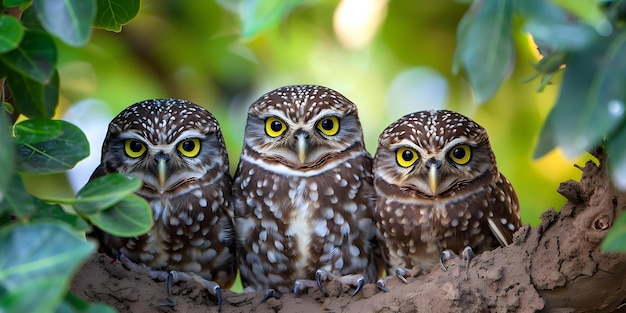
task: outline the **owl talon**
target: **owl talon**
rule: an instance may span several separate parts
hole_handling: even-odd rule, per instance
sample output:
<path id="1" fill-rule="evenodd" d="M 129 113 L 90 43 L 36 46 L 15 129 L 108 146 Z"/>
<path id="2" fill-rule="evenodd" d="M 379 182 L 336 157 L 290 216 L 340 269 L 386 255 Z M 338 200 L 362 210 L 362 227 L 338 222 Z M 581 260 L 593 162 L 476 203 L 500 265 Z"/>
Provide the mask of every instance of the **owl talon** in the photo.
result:
<path id="1" fill-rule="evenodd" d="M 386 282 L 386 279 L 382 278 L 383 279 L 379 279 L 376 283 L 377 288 L 382 291 L 385 292 L 390 292 L 390 290 L 389 289 L 385 287 L 384 283 Z"/>
<path id="2" fill-rule="evenodd" d="M 172 283 L 183 281 L 194 281 L 201 285 L 205 289 L 212 295 L 216 297 L 217 304 L 219 313 L 221 311 L 222 299 L 222 291 L 220 286 L 216 283 L 212 281 L 208 280 L 197 274 L 190 272 L 170 271 L 167 277 L 167 281 L 168 295 L 171 295 L 171 289 Z"/>
<path id="3" fill-rule="evenodd" d="M 406 275 L 409 274 L 409 270 L 405 268 L 399 268 L 395 270 L 395 272 L 396 276 L 403 282 L 406 284 L 408 284 L 408 282 L 406 278 Z"/>
<path id="4" fill-rule="evenodd" d="M 260 303 L 262 303 L 273 297 L 273 298 L 278 299 L 280 298 L 280 294 L 279 296 L 273 289 L 268 289 L 264 292 L 264 296 Z M 294 286 L 294 291 L 296 299 L 298 297 L 296 292 L 295 291 L 295 283 Z"/>
<path id="5" fill-rule="evenodd" d="M 455 254 L 451 251 L 449 250 L 445 250 L 441 252 L 439 258 L 439 263 L 443 271 L 447 271 L 449 269 L 444 265 L 445 261 L 449 260 L 455 257 Z"/>
<path id="6" fill-rule="evenodd" d="M 324 294 L 323 285 L 322 287 L 323 272 L 321 270 L 317 270 L 316 273 L 316 281 L 318 286 L 321 293 Z M 326 276 L 325 274 L 324 276 Z"/>
<path id="7" fill-rule="evenodd" d="M 355 296 L 361 290 L 365 283 L 365 279 L 362 275 L 357 281 L 357 285 L 355 290 L 352 294 L 351 296 Z"/>
<path id="8" fill-rule="evenodd" d="M 463 251 L 462 254 L 462 256 L 466 262 L 466 268 L 469 268 L 470 262 L 473 256 L 473 251 L 471 247 L 470 246 L 466 246 Z"/>
<path id="9" fill-rule="evenodd" d="M 216 297 L 217 301 L 218 312 L 221 312 L 222 304 L 222 291 L 220 287 L 221 286 L 216 285 L 213 289 L 213 291 Z"/>

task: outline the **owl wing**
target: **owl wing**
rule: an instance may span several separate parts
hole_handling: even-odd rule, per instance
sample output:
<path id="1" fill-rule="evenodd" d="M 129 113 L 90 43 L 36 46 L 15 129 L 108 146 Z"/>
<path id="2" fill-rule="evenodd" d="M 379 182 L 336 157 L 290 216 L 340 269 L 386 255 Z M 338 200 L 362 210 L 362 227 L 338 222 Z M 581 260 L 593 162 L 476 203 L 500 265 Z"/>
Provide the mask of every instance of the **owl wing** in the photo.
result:
<path id="1" fill-rule="evenodd" d="M 519 211 L 519 205 L 517 196 L 510 182 L 501 173 L 495 187 L 492 191 L 492 195 L 491 195 L 495 202 L 491 209 L 491 213 L 487 218 L 489 228 L 502 247 L 508 246 L 512 242 L 513 234 L 521 225 L 521 221 Z"/>

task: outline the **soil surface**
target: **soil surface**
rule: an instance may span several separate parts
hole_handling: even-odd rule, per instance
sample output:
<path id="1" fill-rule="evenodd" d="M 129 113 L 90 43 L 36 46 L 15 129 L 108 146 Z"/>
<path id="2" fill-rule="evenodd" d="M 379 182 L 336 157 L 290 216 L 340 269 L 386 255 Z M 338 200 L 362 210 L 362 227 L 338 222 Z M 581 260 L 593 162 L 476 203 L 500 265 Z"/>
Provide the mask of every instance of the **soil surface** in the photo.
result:
<path id="1" fill-rule="evenodd" d="M 436 267 L 429 273 L 422 273 L 405 284 L 393 277 L 386 285 L 391 292 L 381 292 L 372 284 L 366 285 L 358 295 L 351 297 L 352 289 L 332 281 L 324 284 L 325 294 L 313 289 L 299 298 L 289 295 L 261 302 L 263 294 L 254 292 L 239 294 L 225 290 L 222 312 L 490 312 L 615 312 L 624 310 L 626 295 L 626 254 L 604 254 L 599 251 L 600 243 L 619 214 L 626 209 L 626 194 L 618 192 L 610 183 L 602 154 L 597 152 L 598 163 L 589 161 L 583 169 L 581 182 L 569 181 L 562 183 L 558 191 L 569 200 L 559 211 L 548 209 L 542 216 L 541 224 L 536 227 L 523 226 L 516 233 L 512 245 L 477 255 L 467 269 L 461 260 L 449 260 L 447 273 Z M 173 295 L 168 300 L 166 283 L 153 281 L 147 276 L 128 271 L 118 262 L 103 254 L 94 254 L 76 275 L 70 289 L 74 294 L 91 302 L 104 302 L 121 312 L 217 312 L 217 305 L 200 286 L 192 282 L 176 284 L 173 288 Z"/>

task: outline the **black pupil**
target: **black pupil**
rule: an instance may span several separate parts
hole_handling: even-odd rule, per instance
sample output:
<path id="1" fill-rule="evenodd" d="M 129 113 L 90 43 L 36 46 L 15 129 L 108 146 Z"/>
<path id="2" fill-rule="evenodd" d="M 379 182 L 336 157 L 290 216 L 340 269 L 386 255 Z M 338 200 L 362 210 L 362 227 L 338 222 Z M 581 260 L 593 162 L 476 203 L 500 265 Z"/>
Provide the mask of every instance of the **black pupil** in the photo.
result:
<path id="1" fill-rule="evenodd" d="M 281 122 L 279 121 L 273 121 L 270 126 L 271 129 L 275 132 L 279 132 L 282 128 L 283 127 Z"/>
<path id="2" fill-rule="evenodd" d="M 324 119 L 321 123 L 321 127 L 326 130 L 328 131 L 333 129 L 334 125 L 334 122 L 330 119 Z"/>
<path id="3" fill-rule="evenodd" d="M 188 152 L 193 151 L 195 147 L 195 143 L 192 141 L 191 140 L 183 142 L 182 147 L 182 149 Z"/>
<path id="4" fill-rule="evenodd" d="M 131 141 L 129 146 L 131 150 L 131 151 L 136 152 L 136 153 L 141 151 L 142 149 L 142 144 L 140 142 L 136 141 Z"/>
<path id="5" fill-rule="evenodd" d="M 412 151 L 408 150 L 404 150 L 402 153 L 402 159 L 405 161 L 411 161 L 414 157 L 414 155 Z"/>
<path id="6" fill-rule="evenodd" d="M 455 148 L 453 151 L 453 156 L 457 159 L 463 159 L 465 157 L 466 153 L 465 149 L 459 148 Z"/>

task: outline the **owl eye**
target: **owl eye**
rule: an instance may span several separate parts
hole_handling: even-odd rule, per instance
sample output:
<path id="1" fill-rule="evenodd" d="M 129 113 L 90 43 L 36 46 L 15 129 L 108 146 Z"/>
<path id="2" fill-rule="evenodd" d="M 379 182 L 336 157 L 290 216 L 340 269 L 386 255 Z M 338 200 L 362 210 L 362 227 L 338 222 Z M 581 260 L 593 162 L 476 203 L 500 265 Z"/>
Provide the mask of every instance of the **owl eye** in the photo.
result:
<path id="1" fill-rule="evenodd" d="M 463 165 L 468 163 L 471 157 L 471 150 L 469 146 L 465 144 L 461 144 L 461 145 L 456 146 L 450 151 L 449 156 L 452 161 L 460 165 Z"/>
<path id="2" fill-rule="evenodd" d="M 190 138 L 192 139 L 187 139 L 183 141 L 178 144 L 178 150 L 183 156 L 191 158 L 196 156 L 199 154 L 200 150 L 200 143 L 198 138 Z"/>
<path id="3" fill-rule="evenodd" d="M 405 167 L 409 167 L 413 165 L 419 158 L 419 156 L 417 152 L 413 149 L 409 148 L 399 148 L 396 153 L 396 156 L 397 162 L 400 166 Z"/>
<path id="4" fill-rule="evenodd" d="M 124 148 L 126 153 L 129 157 L 133 158 L 137 158 L 142 156 L 146 151 L 146 146 L 142 142 L 132 139 L 128 139 L 125 141 Z"/>
<path id="5" fill-rule="evenodd" d="M 324 118 L 318 122 L 317 127 L 322 133 L 328 136 L 332 136 L 338 133 L 339 129 L 339 121 L 337 117 L 335 116 L 330 116 Z"/>
<path id="6" fill-rule="evenodd" d="M 279 119 L 275 117 L 270 117 L 266 119 L 265 124 L 265 129 L 267 134 L 271 137 L 277 137 L 283 134 L 287 128 L 284 122 Z"/>

